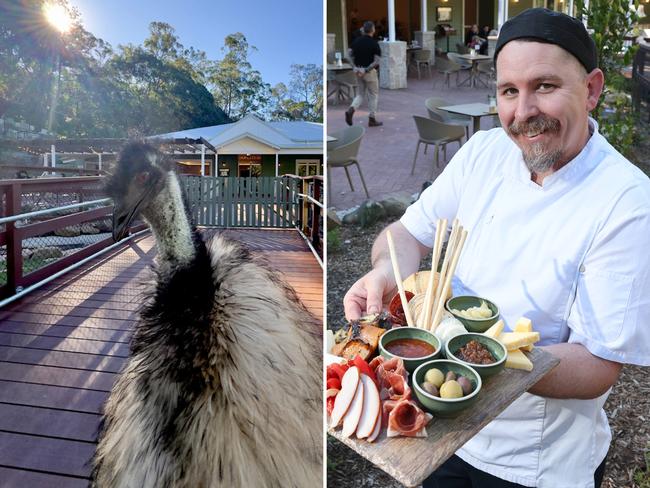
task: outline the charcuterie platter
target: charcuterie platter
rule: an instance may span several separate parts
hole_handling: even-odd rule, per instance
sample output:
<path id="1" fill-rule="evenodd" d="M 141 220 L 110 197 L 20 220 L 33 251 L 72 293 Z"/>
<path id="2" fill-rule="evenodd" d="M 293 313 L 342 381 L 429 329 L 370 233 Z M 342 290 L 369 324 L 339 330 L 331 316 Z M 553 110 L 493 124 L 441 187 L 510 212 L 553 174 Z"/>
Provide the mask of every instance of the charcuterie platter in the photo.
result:
<path id="1" fill-rule="evenodd" d="M 473 296 L 451 296 L 450 282 L 468 233 L 455 220 L 440 270 L 433 264 L 430 272 L 420 272 L 401 280 L 391 236 L 387 235 L 398 291 L 386 311 L 353 321 L 335 336 L 328 331 L 326 392 L 328 419 L 328 433 L 408 487 L 417 486 L 486 425 L 560 363 L 558 358 L 534 345 L 541 337 L 526 316 L 506 328 L 496 304 L 485 298 Z M 438 265 L 446 221 L 438 221 L 432 262 Z"/>
<path id="2" fill-rule="evenodd" d="M 329 429 L 328 433 L 386 472 L 407 487 L 417 486 L 475 434 L 559 363 L 558 359 L 538 347 L 527 354 L 534 366 L 532 371 L 519 370 L 506 368 L 497 375 L 484 380 L 477 403 L 454 418 L 433 418 L 426 427 L 428 438 L 398 437 L 388 438 L 384 430 L 373 443 L 353 437 L 344 437 L 340 429 Z"/>

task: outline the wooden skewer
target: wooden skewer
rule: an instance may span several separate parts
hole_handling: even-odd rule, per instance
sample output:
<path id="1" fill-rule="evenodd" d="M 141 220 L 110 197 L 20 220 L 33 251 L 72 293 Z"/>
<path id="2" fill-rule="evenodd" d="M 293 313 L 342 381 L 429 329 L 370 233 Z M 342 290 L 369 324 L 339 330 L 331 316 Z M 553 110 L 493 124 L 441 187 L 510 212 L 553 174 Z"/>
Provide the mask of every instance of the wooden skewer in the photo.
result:
<path id="1" fill-rule="evenodd" d="M 468 234 L 468 231 L 462 230 L 459 243 L 454 251 L 453 256 L 445 282 L 443 290 L 443 298 L 447 295 L 451 286 L 451 282 L 457 266 L 461 252 Z M 438 303 L 432 326 L 432 332 L 434 332 L 439 325 L 444 307 L 444 298 Z"/>
<path id="2" fill-rule="evenodd" d="M 446 232 L 447 223 L 447 219 L 438 219 L 436 228 L 436 232 L 432 258 L 431 268 L 424 306 L 424 319 L 418 326 L 428 329 L 431 324 L 434 297 L 438 284 L 435 283 L 435 275 L 437 271 L 437 267 L 440 256 L 443 240 L 443 236 Z"/>
<path id="3" fill-rule="evenodd" d="M 391 261 L 393 267 L 394 275 L 398 289 L 401 301 L 408 326 L 414 327 L 413 319 L 408 305 L 408 301 L 406 296 L 398 265 L 397 258 L 391 233 L 389 230 L 386 234 Z"/>
<path id="4" fill-rule="evenodd" d="M 448 268 L 453 256 L 453 254 L 457 241 L 457 237 L 462 227 L 459 223 L 458 219 L 454 219 L 451 232 L 447 244 L 439 278 L 434 299 L 431 305 L 432 309 L 432 313 L 435 318 L 433 311 L 437 310 L 439 302 L 444 300 L 445 295 L 441 295 L 443 290 Z M 433 322 L 429 325 L 431 330 Z"/>

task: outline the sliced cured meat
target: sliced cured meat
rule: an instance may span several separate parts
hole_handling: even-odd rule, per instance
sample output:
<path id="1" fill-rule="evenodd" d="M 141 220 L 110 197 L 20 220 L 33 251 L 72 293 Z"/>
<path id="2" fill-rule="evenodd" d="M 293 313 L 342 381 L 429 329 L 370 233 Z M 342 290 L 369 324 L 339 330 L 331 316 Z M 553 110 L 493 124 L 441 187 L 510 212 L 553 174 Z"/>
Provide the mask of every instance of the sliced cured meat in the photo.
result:
<path id="1" fill-rule="evenodd" d="M 359 370 L 355 367 L 350 367 L 344 374 L 341 382 L 342 386 L 336 397 L 331 415 L 331 427 L 337 427 L 348 410 L 355 396 L 360 380 Z"/>
<path id="2" fill-rule="evenodd" d="M 384 400 L 386 401 L 382 401 L 382 421 L 383 425 L 387 425 L 388 421 L 389 415 L 392 410 L 399 402 L 400 401 L 390 400 Z"/>
<path id="3" fill-rule="evenodd" d="M 413 402 L 409 400 L 401 400 L 393 406 L 388 417 L 388 437 L 399 436 L 397 435 L 415 437 L 426 436 L 425 426 L 433 416 L 424 412 Z"/>
<path id="4" fill-rule="evenodd" d="M 405 369 L 402 358 L 394 358 L 387 360 L 383 357 L 379 357 L 371 360 L 370 367 L 374 369 L 378 387 L 379 387 L 381 400 L 389 400 L 411 399 L 411 390 L 408 384 L 408 373 Z"/>
<path id="5" fill-rule="evenodd" d="M 362 412 L 364 399 L 364 386 L 363 381 L 359 380 L 357 388 L 351 404 L 343 419 L 342 435 L 345 437 L 350 437 L 357 429 Z"/>
<path id="6" fill-rule="evenodd" d="M 367 438 L 368 442 L 374 442 L 379 435 L 383 423 L 382 420 L 382 413 L 381 409 L 378 413 L 378 417 L 373 431 L 371 435 Z"/>
<path id="7" fill-rule="evenodd" d="M 356 431 L 356 436 L 361 439 L 366 438 L 372 434 L 377 421 L 378 415 L 381 410 L 381 404 L 377 387 L 370 377 L 362 373 L 361 378 L 364 390 L 363 405 L 361 416 Z"/>

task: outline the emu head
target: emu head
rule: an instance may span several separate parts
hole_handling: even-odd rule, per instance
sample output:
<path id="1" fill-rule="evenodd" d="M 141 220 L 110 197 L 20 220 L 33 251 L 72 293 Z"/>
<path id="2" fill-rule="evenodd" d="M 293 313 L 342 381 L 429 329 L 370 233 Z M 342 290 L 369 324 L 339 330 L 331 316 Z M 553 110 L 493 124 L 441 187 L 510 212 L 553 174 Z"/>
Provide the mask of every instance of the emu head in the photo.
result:
<path id="1" fill-rule="evenodd" d="M 127 234 L 131 223 L 138 214 L 146 211 L 165 184 L 165 176 L 171 169 L 171 162 L 152 145 L 142 142 L 131 142 L 124 147 L 118 158 L 115 171 L 107 183 L 106 189 L 109 196 L 113 198 L 114 203 L 113 224 L 113 237 L 116 242 L 121 239 Z"/>

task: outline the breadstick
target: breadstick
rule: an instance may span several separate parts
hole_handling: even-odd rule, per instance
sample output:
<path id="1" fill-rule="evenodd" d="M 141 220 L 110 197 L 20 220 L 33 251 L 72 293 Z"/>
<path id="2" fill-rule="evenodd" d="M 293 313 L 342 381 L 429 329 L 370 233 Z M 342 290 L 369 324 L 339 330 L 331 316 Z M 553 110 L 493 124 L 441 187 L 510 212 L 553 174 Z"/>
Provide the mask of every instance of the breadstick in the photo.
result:
<path id="1" fill-rule="evenodd" d="M 442 265 L 437 288 L 433 303 L 431 304 L 432 308 L 432 312 L 437 310 L 439 302 L 447 295 L 442 295 L 445 280 L 448 268 L 453 256 L 454 249 L 456 245 L 459 232 L 463 228 L 459 224 L 458 219 L 454 219 L 451 232 L 448 240 Z"/>
<path id="2" fill-rule="evenodd" d="M 386 236 L 388 244 L 391 261 L 393 268 L 394 275 L 398 289 L 403 308 L 408 326 L 414 327 L 414 323 L 410 311 L 399 269 L 395 250 L 391 232 L 388 230 Z"/>
<path id="3" fill-rule="evenodd" d="M 469 231 L 463 230 L 462 231 L 459 242 L 454 251 L 453 257 L 449 269 L 449 271 L 445 279 L 442 298 L 446 296 L 451 286 L 451 282 L 463 247 Z M 434 332 L 439 324 L 441 319 L 444 306 L 444 298 L 440 300 L 437 306 L 436 312 L 434 316 L 432 327 L 432 332 Z"/>
<path id="4" fill-rule="evenodd" d="M 431 271 L 428 284 L 424 306 L 424 319 L 417 325 L 419 326 L 428 329 L 431 323 L 433 304 L 437 286 L 439 286 L 439 279 L 437 284 L 435 281 L 435 276 L 442 246 L 443 236 L 446 232 L 447 223 L 447 219 L 438 219 L 436 229 L 436 233 L 432 257 Z"/>

